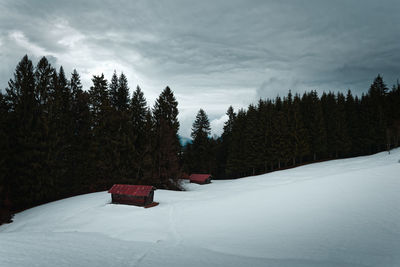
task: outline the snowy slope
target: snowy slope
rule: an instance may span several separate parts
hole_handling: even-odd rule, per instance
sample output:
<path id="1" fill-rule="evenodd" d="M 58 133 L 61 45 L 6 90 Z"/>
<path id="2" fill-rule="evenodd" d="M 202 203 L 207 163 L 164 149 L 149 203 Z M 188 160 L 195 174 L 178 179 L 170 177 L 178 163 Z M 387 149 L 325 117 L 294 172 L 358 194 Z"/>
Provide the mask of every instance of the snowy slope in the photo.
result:
<path id="1" fill-rule="evenodd" d="M 148 209 L 131 206 L 110 204 L 110 196 L 105 192 L 83 195 L 54 202 L 24 211 L 16 215 L 13 224 L 0 226 L 0 266 L 280 266 L 400 266 L 400 162 L 400 149 L 389 154 L 381 153 L 375 155 L 313 164 L 288 170 L 236 180 L 216 181 L 209 185 L 185 184 L 188 191 L 178 192 L 159 190 L 155 191 L 155 201 L 161 202 L 159 206 Z"/>

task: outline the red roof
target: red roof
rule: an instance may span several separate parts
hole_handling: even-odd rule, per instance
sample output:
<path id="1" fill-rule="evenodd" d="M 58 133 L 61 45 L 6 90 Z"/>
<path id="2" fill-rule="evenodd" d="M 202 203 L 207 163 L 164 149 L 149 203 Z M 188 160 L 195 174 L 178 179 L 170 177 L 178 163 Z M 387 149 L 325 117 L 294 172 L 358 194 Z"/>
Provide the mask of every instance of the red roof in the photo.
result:
<path id="1" fill-rule="evenodd" d="M 132 185 L 118 184 L 114 184 L 110 190 L 109 189 L 108 193 L 115 194 L 130 195 L 143 197 L 147 196 L 151 193 L 150 192 L 154 190 L 153 186 L 139 185 Z"/>
<path id="2" fill-rule="evenodd" d="M 190 181 L 200 182 L 204 182 L 209 178 L 211 177 L 211 174 L 191 174 L 190 177 Z"/>

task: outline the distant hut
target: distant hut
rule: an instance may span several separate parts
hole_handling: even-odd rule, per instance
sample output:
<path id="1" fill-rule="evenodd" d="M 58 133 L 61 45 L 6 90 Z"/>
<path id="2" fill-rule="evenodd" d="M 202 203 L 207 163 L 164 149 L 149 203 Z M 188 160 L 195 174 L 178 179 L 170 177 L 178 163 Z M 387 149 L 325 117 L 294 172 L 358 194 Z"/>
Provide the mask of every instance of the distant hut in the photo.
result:
<path id="1" fill-rule="evenodd" d="M 112 203 L 124 204 L 140 206 L 147 206 L 153 203 L 154 193 L 155 188 L 153 186 L 139 185 L 114 184 L 108 193 L 111 193 Z"/>
<path id="2" fill-rule="evenodd" d="M 207 184 L 211 182 L 211 178 L 212 178 L 211 174 L 191 174 L 189 178 L 191 183 L 203 184 Z"/>

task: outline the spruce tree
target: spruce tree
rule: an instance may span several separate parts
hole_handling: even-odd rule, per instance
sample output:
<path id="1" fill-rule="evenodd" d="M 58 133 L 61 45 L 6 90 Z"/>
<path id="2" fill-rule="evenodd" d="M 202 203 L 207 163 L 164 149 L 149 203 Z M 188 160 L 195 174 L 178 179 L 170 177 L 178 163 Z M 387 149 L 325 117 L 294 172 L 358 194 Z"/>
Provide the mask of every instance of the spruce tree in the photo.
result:
<path id="1" fill-rule="evenodd" d="M 100 76 L 93 76 L 92 80 L 93 84 L 90 88 L 89 92 L 90 100 L 90 108 L 92 120 L 92 134 L 93 136 L 91 144 L 90 157 L 89 159 L 92 164 L 90 169 L 92 175 L 91 179 L 92 183 L 97 185 L 92 190 L 106 189 L 113 183 L 113 179 L 115 175 L 113 171 L 114 163 L 113 145 L 110 141 L 112 138 L 112 111 L 110 103 L 107 81 L 102 73 Z"/>
<path id="2" fill-rule="evenodd" d="M 36 95 L 38 99 L 39 103 L 42 107 L 44 112 L 48 113 L 48 105 L 49 95 L 48 95 L 51 90 L 50 85 L 51 87 L 51 82 L 54 70 L 54 69 L 48 61 L 46 57 L 42 57 L 38 63 L 37 66 L 35 70 L 36 88 Z"/>
<path id="3" fill-rule="evenodd" d="M 150 131 L 152 131 L 152 119 L 147 107 L 147 103 L 143 92 L 138 85 L 134 92 L 130 102 L 129 112 L 130 114 L 129 119 L 131 123 L 132 127 L 132 131 L 131 135 L 134 143 L 135 148 L 135 152 L 134 161 L 136 162 L 135 177 L 139 180 L 143 180 L 144 170 L 144 157 L 148 154 L 150 147 L 148 146 L 151 141 L 150 138 Z"/>
<path id="4" fill-rule="evenodd" d="M 178 116 L 177 102 L 171 89 L 167 86 L 162 92 L 156 101 L 153 110 L 155 132 L 154 151 L 154 161 L 155 171 L 153 171 L 155 183 L 160 186 L 167 188 L 178 188 L 178 180 L 180 177 L 180 168 L 178 155 L 181 151 L 178 137 L 179 123 L 177 116 Z"/>
<path id="5" fill-rule="evenodd" d="M 302 100 L 302 114 L 305 119 L 305 124 L 307 131 L 307 142 L 310 147 L 310 151 L 313 161 L 317 160 L 317 156 L 318 157 L 322 155 L 326 152 L 326 132 L 321 104 L 316 91 L 312 91 L 309 93 L 303 95 Z"/>
<path id="6" fill-rule="evenodd" d="M 370 87 L 368 94 L 367 102 L 369 107 L 370 126 L 370 137 L 372 144 L 372 151 L 375 152 L 379 151 L 385 147 L 386 139 L 387 118 L 386 111 L 387 110 L 386 103 L 386 98 L 388 91 L 387 85 L 383 82 L 383 78 L 379 75 L 378 75 L 373 82 Z"/>
<path id="7" fill-rule="evenodd" d="M 271 138 L 272 136 L 271 148 L 273 157 L 273 161 L 277 163 L 279 168 L 281 168 L 282 163 L 286 163 L 289 157 L 289 148 L 288 144 L 289 136 L 288 138 L 289 132 L 289 127 L 287 117 L 287 109 L 286 104 L 284 105 L 280 97 L 277 97 L 275 101 L 275 108 L 272 119 L 272 126 L 271 124 L 272 129 Z"/>
<path id="8" fill-rule="evenodd" d="M 117 100 L 117 104 L 118 110 L 123 111 L 127 111 L 127 110 L 129 106 L 129 91 L 128 82 L 126 76 L 123 74 L 125 73 L 121 73 L 118 79 L 118 83 Z"/>
<path id="9" fill-rule="evenodd" d="M 226 114 L 228 116 L 228 120 L 224 123 L 223 130 L 223 132 L 221 136 L 221 140 L 220 147 L 218 152 L 219 158 L 220 159 L 218 168 L 220 171 L 220 176 L 223 177 L 225 176 L 225 172 L 226 168 L 228 153 L 231 143 L 231 138 L 233 125 L 236 117 L 236 114 L 232 106 L 230 106 L 227 111 Z"/>
<path id="10" fill-rule="evenodd" d="M 335 148 L 335 156 L 336 158 L 341 157 L 345 157 L 350 150 L 351 144 L 351 143 L 348 132 L 348 123 L 346 119 L 346 110 L 345 103 L 346 103 L 344 95 L 338 92 L 337 96 L 336 111 L 337 109 L 335 121 L 336 121 L 336 136 L 335 141 L 336 139 Z"/>
<path id="11" fill-rule="evenodd" d="M 197 113 L 194 123 L 193 123 L 191 136 L 193 139 L 193 153 L 192 158 L 195 163 L 192 172 L 208 173 L 211 171 L 210 162 L 210 144 L 209 140 L 210 130 L 211 130 L 209 120 L 207 115 L 202 108 Z"/>
<path id="12" fill-rule="evenodd" d="M 9 105 L 10 114 L 9 115 L 9 128 L 12 135 L 9 136 L 9 144 L 12 149 L 9 154 L 7 164 L 8 172 L 6 177 L 10 201 L 13 209 L 21 209 L 40 202 L 44 192 L 42 185 L 43 173 L 44 168 L 43 164 L 45 156 L 43 153 L 42 123 L 40 119 L 40 108 L 38 100 L 35 93 L 35 79 L 32 61 L 25 55 L 17 66 L 14 75 L 14 79 L 11 79 L 8 84 L 6 100 Z"/>
<path id="13" fill-rule="evenodd" d="M 293 161 L 293 165 L 297 164 L 296 163 L 296 158 L 299 159 L 300 163 L 302 162 L 304 156 L 306 156 L 309 152 L 309 145 L 307 141 L 307 133 L 306 129 L 304 125 L 304 121 L 303 116 L 301 112 L 301 102 L 300 97 L 297 93 L 294 98 L 292 107 L 291 111 L 290 130 L 291 146 Z"/>
<path id="14" fill-rule="evenodd" d="M 115 70 L 114 71 L 109 85 L 110 103 L 111 107 L 116 108 L 114 109 L 118 110 L 118 97 L 119 83 L 117 74 Z"/>
<path id="15" fill-rule="evenodd" d="M 258 170 L 263 164 L 263 151 L 262 147 L 263 139 L 264 138 L 262 129 L 259 124 L 260 120 L 258 111 L 256 107 L 250 104 L 247 111 L 247 120 L 245 132 L 245 153 L 246 158 L 245 163 L 246 167 L 251 175 L 255 175 L 258 171 Z"/>
<path id="16" fill-rule="evenodd" d="M 235 178 L 244 176 L 246 172 L 245 163 L 246 159 L 245 154 L 245 137 L 246 121 L 247 121 L 246 117 L 246 113 L 243 109 L 239 109 L 232 128 L 232 132 L 231 143 L 228 152 L 226 172 L 229 177 Z"/>
<path id="17" fill-rule="evenodd" d="M 73 123 L 73 137 L 71 141 L 71 149 L 72 151 L 70 168 L 72 169 L 72 172 L 70 181 L 71 185 L 70 187 L 71 193 L 76 194 L 84 193 L 89 191 L 90 179 L 91 174 L 89 173 L 90 167 L 89 163 L 90 155 L 90 142 L 92 141 L 91 126 L 91 118 L 89 106 L 89 93 L 82 90 L 81 80 L 78 72 L 74 69 L 69 84 L 72 95 L 71 111 Z"/>
<path id="18" fill-rule="evenodd" d="M 144 176 L 140 178 L 140 183 L 145 184 L 151 184 L 155 181 L 153 179 L 155 176 L 155 169 L 156 169 L 154 156 L 155 146 L 155 140 L 156 142 L 155 133 L 154 120 L 151 112 L 149 108 L 147 108 L 145 117 L 144 122 L 145 120 L 144 129 L 145 137 L 143 140 L 142 152 L 141 167 L 142 171 L 138 172 Z"/>

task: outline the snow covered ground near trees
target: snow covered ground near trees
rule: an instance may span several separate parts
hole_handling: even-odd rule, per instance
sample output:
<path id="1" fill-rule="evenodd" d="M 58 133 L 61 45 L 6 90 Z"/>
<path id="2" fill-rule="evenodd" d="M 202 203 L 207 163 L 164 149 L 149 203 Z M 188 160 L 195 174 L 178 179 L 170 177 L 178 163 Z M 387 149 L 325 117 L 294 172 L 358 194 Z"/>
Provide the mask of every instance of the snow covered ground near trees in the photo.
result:
<path id="1" fill-rule="evenodd" d="M 110 195 L 105 192 L 94 193 L 65 199 L 29 209 L 16 215 L 12 224 L 0 226 L 0 266 L 207 266 L 400 266 L 400 148 L 390 153 L 380 153 L 375 155 L 313 164 L 279 172 L 235 180 L 215 181 L 208 185 L 184 184 L 188 191 L 182 192 L 159 190 L 155 191 L 155 199 L 161 205 L 148 209 L 131 206 L 110 204 Z"/>

